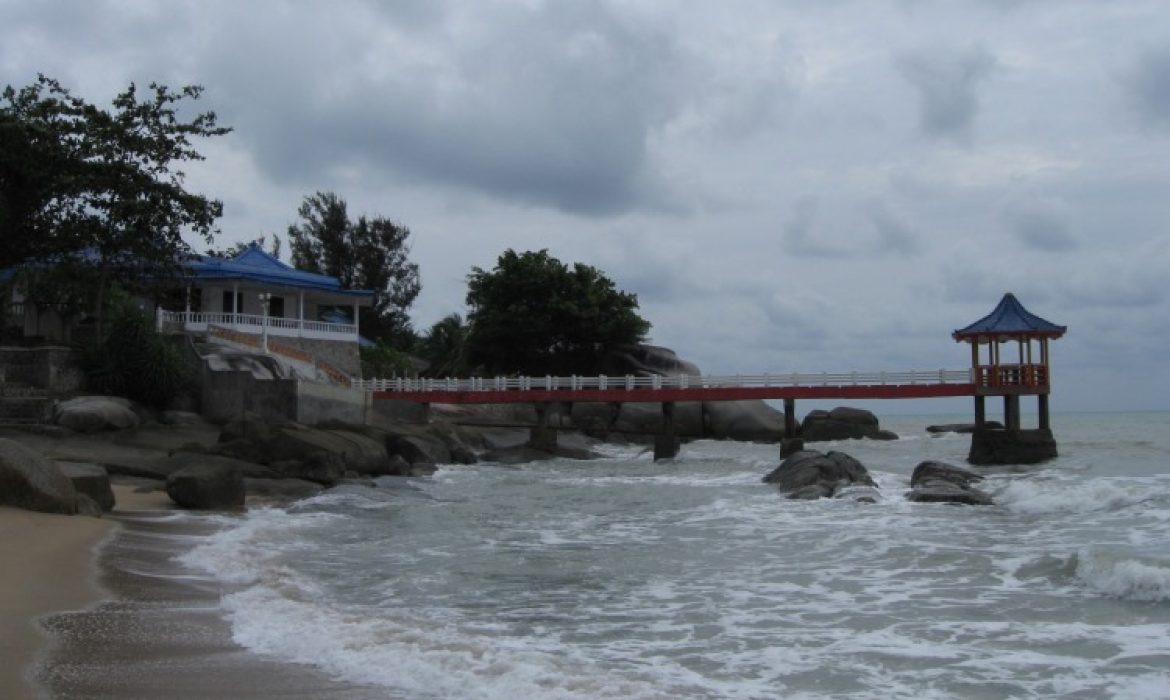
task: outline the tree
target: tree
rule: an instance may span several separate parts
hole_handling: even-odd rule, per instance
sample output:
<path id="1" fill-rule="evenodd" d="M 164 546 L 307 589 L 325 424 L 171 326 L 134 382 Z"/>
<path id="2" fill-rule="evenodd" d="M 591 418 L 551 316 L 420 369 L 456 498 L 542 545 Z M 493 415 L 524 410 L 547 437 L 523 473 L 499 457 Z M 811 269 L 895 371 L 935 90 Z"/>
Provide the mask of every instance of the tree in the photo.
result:
<path id="1" fill-rule="evenodd" d="M 281 258 L 282 239 L 273 233 L 271 245 L 267 243 L 267 234 L 263 234 L 251 241 L 238 242 L 224 249 L 208 248 L 204 251 L 206 256 L 227 259 L 233 258 L 244 252 L 254 245 L 267 252 L 277 259 Z"/>
<path id="2" fill-rule="evenodd" d="M 492 373 L 553 374 L 591 374 L 599 371 L 604 353 L 617 346 L 643 341 L 651 325 L 637 314 L 638 303 L 635 295 L 617 290 L 613 282 L 596 268 L 576 262 L 571 268 L 548 254 L 547 250 L 519 254 L 509 249 L 500 256 L 494 269 L 489 271 L 476 267 L 469 276 L 467 299 L 470 329 L 466 345 L 468 362 Z"/>
<path id="3" fill-rule="evenodd" d="M 419 341 L 419 353 L 429 364 L 426 374 L 433 377 L 443 377 L 458 376 L 466 373 L 468 369 L 466 359 L 466 343 L 469 327 L 458 313 L 452 313 L 435 323 Z"/>
<path id="4" fill-rule="evenodd" d="M 182 235 L 190 231 L 210 243 L 223 204 L 184 189 L 184 173 L 174 165 L 204 159 L 192 146 L 192 138 L 226 135 L 230 129 L 217 126 L 214 112 L 200 113 L 185 121 L 178 113 L 184 102 L 198 100 L 203 88 L 189 85 L 176 92 L 153 82 L 142 99 L 133 83 L 113 99 L 112 110 L 96 107 L 73 95 L 55 80 L 40 75 L 36 83 L 17 90 L 8 85 L 0 96 L 0 230 L 4 231 L 5 245 L 0 247 L 0 268 L 36 262 L 34 269 L 49 269 L 94 286 L 89 299 L 100 311 L 107 286 L 115 275 L 124 286 L 145 287 L 176 274 L 183 255 L 191 252 Z"/>
<path id="5" fill-rule="evenodd" d="M 418 266 L 409 261 L 409 229 L 382 217 L 359 217 L 356 223 L 350 220 L 345 201 L 333 193 L 318 192 L 305 197 L 298 211 L 302 222 L 289 226 L 288 234 L 293 266 L 299 269 L 337 277 L 343 286 L 350 288 L 371 289 L 375 292 L 373 308 L 362 310 L 360 326 L 364 335 L 388 340 L 394 347 L 407 347 L 415 341 L 407 311 L 421 290 Z"/>

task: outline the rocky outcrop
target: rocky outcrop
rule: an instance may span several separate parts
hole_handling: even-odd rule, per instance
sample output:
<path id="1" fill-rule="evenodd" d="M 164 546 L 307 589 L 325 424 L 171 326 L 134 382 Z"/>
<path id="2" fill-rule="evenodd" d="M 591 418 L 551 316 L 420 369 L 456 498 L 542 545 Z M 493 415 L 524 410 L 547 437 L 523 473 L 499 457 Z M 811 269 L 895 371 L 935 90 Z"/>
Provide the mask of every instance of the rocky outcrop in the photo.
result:
<path id="1" fill-rule="evenodd" d="M 178 505 L 185 508 L 201 510 L 227 510 L 243 508 L 245 501 L 245 484 L 243 475 L 237 467 L 220 464 L 204 464 L 186 467 L 170 475 L 166 481 L 166 490 L 170 498 Z"/>
<path id="2" fill-rule="evenodd" d="M 983 481 L 983 476 L 966 469 L 937 461 L 924 461 L 916 467 L 911 478 L 911 491 L 908 495 L 908 499 L 914 502 L 963 504 L 972 505 L 993 505 L 992 499 L 989 494 L 971 485 Z"/>
<path id="3" fill-rule="evenodd" d="M 704 402 L 703 406 L 706 419 L 706 437 L 743 441 L 766 442 L 778 442 L 784 435 L 784 414 L 762 401 Z"/>
<path id="4" fill-rule="evenodd" d="M 109 512 L 115 507 L 115 498 L 110 482 L 109 475 L 106 469 L 98 465 L 86 463 L 70 462 L 58 462 L 57 465 L 64 475 L 69 478 L 78 493 L 88 496 L 102 511 Z"/>
<path id="5" fill-rule="evenodd" d="M 133 403 L 124 398 L 108 396 L 83 396 L 60 402 L 54 409 L 53 421 L 58 425 L 81 433 L 95 433 L 110 430 L 120 430 L 134 427 L 140 424 L 140 418 L 133 408 Z"/>
<path id="6" fill-rule="evenodd" d="M 604 373 L 610 376 L 654 376 L 700 375 L 701 371 L 698 366 L 679 357 L 675 351 L 664 347 L 640 344 L 619 347 L 607 353 L 602 362 Z"/>
<path id="7" fill-rule="evenodd" d="M 876 489 L 876 484 L 862 464 L 848 454 L 832 451 L 827 454 L 810 450 L 804 450 L 792 454 L 774 470 L 763 478 L 763 482 L 777 485 L 788 498 L 809 500 L 845 495 L 851 487 L 862 486 Z M 874 492 L 866 490 L 867 499 L 873 496 Z"/>
<path id="8" fill-rule="evenodd" d="M 71 480 L 50 460 L 41 454 L 9 439 L 0 438 L 0 505 L 42 512 L 69 514 L 76 514 L 78 506 L 77 492 Z"/>
<path id="9" fill-rule="evenodd" d="M 801 425 L 800 436 L 805 442 L 828 441 L 865 438 L 879 440 L 893 440 L 898 439 L 897 435 L 889 431 L 881 429 L 877 417 L 870 411 L 848 407 L 837 407 L 830 411 L 816 410 L 806 415 Z"/>
<path id="10" fill-rule="evenodd" d="M 976 428 L 976 423 L 956 423 L 954 424 L 947 424 L 931 425 L 926 427 L 926 432 L 936 435 L 947 433 L 968 434 L 973 433 Z M 986 429 L 1003 429 L 1003 425 L 996 421 L 986 421 L 984 425 Z"/>
<path id="11" fill-rule="evenodd" d="M 987 428 L 973 431 L 968 462 L 975 465 L 1037 464 L 1057 457 L 1057 447 L 1051 430 L 1045 429 L 1019 430 L 997 430 Z"/>

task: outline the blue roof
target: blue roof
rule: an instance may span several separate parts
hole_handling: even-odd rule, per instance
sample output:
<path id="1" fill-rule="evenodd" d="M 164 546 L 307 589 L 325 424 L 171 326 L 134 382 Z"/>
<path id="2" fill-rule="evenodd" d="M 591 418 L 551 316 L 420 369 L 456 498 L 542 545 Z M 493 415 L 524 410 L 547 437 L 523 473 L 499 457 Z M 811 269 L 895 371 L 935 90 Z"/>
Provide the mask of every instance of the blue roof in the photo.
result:
<path id="1" fill-rule="evenodd" d="M 1043 337 L 1058 338 L 1066 332 L 1066 326 L 1054 324 L 1028 311 L 1010 291 L 1002 299 L 991 313 L 963 329 L 955 330 L 952 335 L 956 341 L 973 340 L 977 341 L 981 338 L 1000 337 Z"/>
<path id="2" fill-rule="evenodd" d="M 281 286 L 322 291 L 349 296 L 370 297 L 374 295 L 374 290 L 344 289 L 336 277 L 298 270 L 272 256 L 253 244 L 247 249 L 230 260 L 208 256 L 197 256 L 183 265 L 199 280 L 245 280 Z"/>

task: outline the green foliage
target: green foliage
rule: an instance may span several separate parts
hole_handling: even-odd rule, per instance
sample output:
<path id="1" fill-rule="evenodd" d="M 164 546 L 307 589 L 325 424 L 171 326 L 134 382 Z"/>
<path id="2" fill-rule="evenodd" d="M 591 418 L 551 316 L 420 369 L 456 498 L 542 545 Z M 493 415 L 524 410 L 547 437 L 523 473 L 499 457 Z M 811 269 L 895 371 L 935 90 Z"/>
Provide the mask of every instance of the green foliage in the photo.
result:
<path id="1" fill-rule="evenodd" d="M 410 355 L 379 340 L 374 347 L 364 347 L 360 349 L 362 369 L 362 376 L 368 378 L 386 378 L 398 376 L 408 376 L 415 372 L 415 363 Z"/>
<path id="2" fill-rule="evenodd" d="M 222 214 L 222 203 L 184 190 L 184 174 L 173 165 L 203 158 L 191 145 L 192 138 L 224 135 L 231 130 L 217 126 L 214 112 L 197 114 L 188 121 L 179 117 L 184 102 L 198 100 L 203 88 L 188 85 L 176 92 L 153 83 L 143 99 L 133 84 L 113 99 L 112 110 L 102 109 L 74 96 L 56 81 L 42 75 L 35 83 L 17 90 L 10 86 L 0 93 L 0 229 L 5 232 L 5 245 L 0 247 L 0 269 L 34 260 L 51 262 L 56 268 L 71 263 L 115 271 L 123 281 L 141 283 L 161 277 L 158 272 L 175 271 L 181 254 L 189 251 L 181 233 L 188 230 L 211 242 L 214 222 Z"/>
<path id="3" fill-rule="evenodd" d="M 613 282 L 596 268 L 578 263 L 571 268 L 549 255 L 547 251 L 517 253 L 509 249 L 498 258 L 497 266 L 491 272 L 475 267 L 469 277 L 467 299 L 470 329 L 466 344 L 468 362 L 492 373 L 557 374 L 590 374 L 600 370 L 602 357 L 611 347 L 642 341 L 651 326 L 637 314 L 638 303 L 635 295 L 617 290 Z"/>
<path id="4" fill-rule="evenodd" d="M 205 255 L 223 259 L 232 259 L 244 252 L 254 245 L 267 252 L 277 259 L 281 258 L 282 240 L 278 235 L 273 234 L 271 246 L 267 242 L 267 236 L 263 234 L 257 238 L 250 241 L 236 243 L 229 247 L 221 249 L 209 248 L 205 249 Z"/>
<path id="5" fill-rule="evenodd" d="M 469 370 L 466 360 L 466 342 L 469 330 L 468 326 L 459 314 L 453 313 L 435 323 L 421 339 L 419 343 L 420 354 L 429 364 L 426 374 L 433 377 L 445 377 L 466 375 Z"/>
<path id="6" fill-rule="evenodd" d="M 193 389 L 194 377 L 179 348 L 157 332 L 151 318 L 122 297 L 114 303 L 106 334 L 83 352 L 83 366 L 90 390 L 125 397 L 154 408 L 164 409 L 178 396 Z"/>
<path id="7" fill-rule="evenodd" d="M 289 226 L 288 235 L 294 268 L 337 277 L 345 287 L 375 290 L 374 307 L 361 310 L 360 327 L 364 335 L 386 341 L 397 347 L 409 347 L 415 338 L 407 311 L 421 290 L 418 266 L 408 260 L 410 229 L 382 217 L 359 217 L 356 222 L 350 220 L 345 201 L 333 193 L 318 192 L 305 198 L 298 212 L 302 222 Z"/>

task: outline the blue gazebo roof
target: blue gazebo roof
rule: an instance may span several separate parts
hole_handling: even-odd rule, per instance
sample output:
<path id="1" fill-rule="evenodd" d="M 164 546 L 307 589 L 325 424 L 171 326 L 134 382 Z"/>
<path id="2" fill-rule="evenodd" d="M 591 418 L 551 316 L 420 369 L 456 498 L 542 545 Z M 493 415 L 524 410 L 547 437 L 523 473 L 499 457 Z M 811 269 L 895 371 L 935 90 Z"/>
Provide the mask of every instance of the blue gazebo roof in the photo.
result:
<path id="1" fill-rule="evenodd" d="M 979 342 L 981 340 L 1012 338 L 1060 338 L 1066 331 L 1068 327 L 1055 324 L 1028 311 L 1010 291 L 1002 299 L 991 313 L 966 327 L 953 332 L 953 338 L 957 341 Z"/>
<path id="2" fill-rule="evenodd" d="M 184 267 L 197 279 L 202 281 L 243 280 L 273 285 L 326 292 L 353 297 L 374 297 L 373 290 L 343 289 L 339 280 L 335 277 L 298 270 L 253 245 L 234 258 L 226 259 L 207 256 L 199 256 L 185 263 Z"/>

